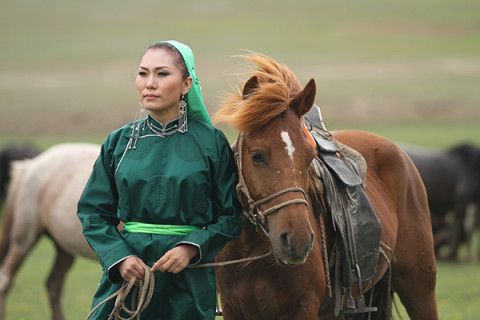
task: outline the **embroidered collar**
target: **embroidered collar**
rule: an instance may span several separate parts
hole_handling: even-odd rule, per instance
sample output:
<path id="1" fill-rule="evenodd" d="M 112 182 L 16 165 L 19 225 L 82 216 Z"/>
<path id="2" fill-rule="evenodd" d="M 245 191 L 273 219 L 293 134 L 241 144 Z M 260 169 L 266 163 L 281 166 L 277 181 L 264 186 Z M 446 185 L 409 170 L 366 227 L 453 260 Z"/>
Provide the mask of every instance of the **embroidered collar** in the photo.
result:
<path id="1" fill-rule="evenodd" d="M 146 121 L 149 128 L 157 135 L 163 137 L 171 135 L 177 132 L 178 130 L 178 126 L 179 118 L 174 119 L 170 121 L 165 125 L 164 125 L 150 115 L 149 115 Z"/>

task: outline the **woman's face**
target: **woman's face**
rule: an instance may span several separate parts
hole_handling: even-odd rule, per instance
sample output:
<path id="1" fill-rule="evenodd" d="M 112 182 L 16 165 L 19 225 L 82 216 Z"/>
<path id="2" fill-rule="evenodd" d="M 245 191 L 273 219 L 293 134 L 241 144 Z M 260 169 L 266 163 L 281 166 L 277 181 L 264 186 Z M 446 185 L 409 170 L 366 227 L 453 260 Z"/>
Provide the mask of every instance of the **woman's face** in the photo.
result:
<path id="1" fill-rule="evenodd" d="M 181 94 L 186 94 L 190 89 L 192 82 L 192 78 L 183 79 L 182 69 L 176 63 L 176 59 L 175 55 L 168 51 L 163 49 L 150 49 L 145 53 L 140 62 L 138 73 L 136 79 L 136 85 L 140 102 L 151 114 L 155 118 L 164 124 L 171 120 L 176 119 L 179 115 L 179 103 Z"/>

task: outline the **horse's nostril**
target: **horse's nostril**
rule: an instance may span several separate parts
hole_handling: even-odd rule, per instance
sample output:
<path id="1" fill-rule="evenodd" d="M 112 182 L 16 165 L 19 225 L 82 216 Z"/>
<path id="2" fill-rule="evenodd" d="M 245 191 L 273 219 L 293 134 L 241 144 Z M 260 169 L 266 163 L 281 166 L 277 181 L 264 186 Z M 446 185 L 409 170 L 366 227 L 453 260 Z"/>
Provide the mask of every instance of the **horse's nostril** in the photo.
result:
<path id="1" fill-rule="evenodd" d="M 288 252 L 289 250 L 289 233 L 285 232 L 282 232 L 280 236 L 280 241 L 282 248 L 285 252 Z"/>

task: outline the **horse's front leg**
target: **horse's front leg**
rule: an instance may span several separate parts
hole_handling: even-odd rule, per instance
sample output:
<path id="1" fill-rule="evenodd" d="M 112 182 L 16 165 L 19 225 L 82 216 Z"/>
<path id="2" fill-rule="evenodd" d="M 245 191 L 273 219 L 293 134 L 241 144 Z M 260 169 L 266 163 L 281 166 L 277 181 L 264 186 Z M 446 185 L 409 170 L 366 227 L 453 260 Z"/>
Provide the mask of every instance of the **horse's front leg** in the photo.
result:
<path id="1" fill-rule="evenodd" d="M 56 252 L 56 257 L 54 265 L 51 271 L 46 284 L 49 296 L 53 320 L 64 320 L 65 318 L 63 313 L 63 309 L 61 305 L 61 299 L 63 288 L 65 278 L 66 274 L 72 265 L 74 260 L 74 257 L 63 249 L 55 242 Z"/>

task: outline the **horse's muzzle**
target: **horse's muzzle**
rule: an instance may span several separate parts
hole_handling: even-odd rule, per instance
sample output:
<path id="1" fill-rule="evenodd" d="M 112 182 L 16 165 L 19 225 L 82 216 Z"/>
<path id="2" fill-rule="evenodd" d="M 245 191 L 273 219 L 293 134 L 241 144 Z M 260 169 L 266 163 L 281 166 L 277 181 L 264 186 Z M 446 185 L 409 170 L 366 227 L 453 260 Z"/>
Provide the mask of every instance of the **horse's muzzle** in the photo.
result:
<path id="1" fill-rule="evenodd" d="M 312 232 L 304 237 L 300 237 L 292 233 L 282 232 L 278 237 L 277 245 L 275 245 L 272 238 L 272 248 L 276 261 L 280 264 L 284 266 L 293 266 L 303 264 L 306 260 L 309 254 L 313 247 L 314 233 Z"/>

